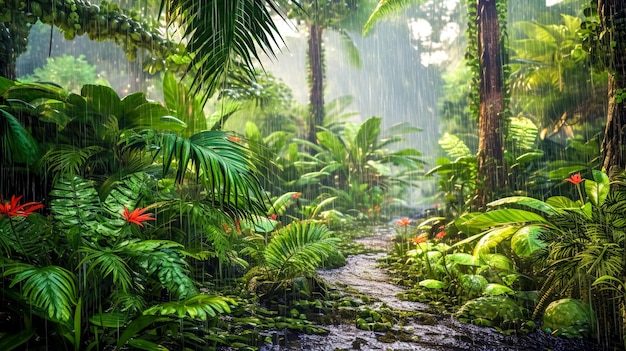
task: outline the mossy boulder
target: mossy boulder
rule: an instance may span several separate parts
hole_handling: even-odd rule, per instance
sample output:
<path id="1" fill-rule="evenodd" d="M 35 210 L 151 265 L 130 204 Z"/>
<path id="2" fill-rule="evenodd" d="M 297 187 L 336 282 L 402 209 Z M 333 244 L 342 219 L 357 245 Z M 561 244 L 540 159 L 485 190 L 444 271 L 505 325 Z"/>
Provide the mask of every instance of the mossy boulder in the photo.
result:
<path id="1" fill-rule="evenodd" d="M 504 329 L 512 327 L 514 328 L 524 322 L 526 317 L 527 311 L 514 300 L 503 295 L 493 296 L 481 297 L 467 302 L 456 312 L 456 316 L 460 321 L 472 323 L 481 326 L 492 326 Z"/>
<path id="2" fill-rule="evenodd" d="M 546 332 L 556 335 L 571 338 L 580 338 L 590 336 L 593 329 L 594 321 L 594 314 L 590 306 L 578 300 L 570 298 L 553 301 L 546 309 L 544 313 L 542 329 Z"/>

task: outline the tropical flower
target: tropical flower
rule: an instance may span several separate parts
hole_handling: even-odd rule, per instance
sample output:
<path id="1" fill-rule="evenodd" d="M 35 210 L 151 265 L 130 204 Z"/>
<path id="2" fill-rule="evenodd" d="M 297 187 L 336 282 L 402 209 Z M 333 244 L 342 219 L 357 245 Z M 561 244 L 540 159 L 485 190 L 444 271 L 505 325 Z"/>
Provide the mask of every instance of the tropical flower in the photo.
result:
<path id="1" fill-rule="evenodd" d="M 380 206 L 376 205 L 374 207 L 375 212 L 376 211 L 380 211 Z"/>
<path id="2" fill-rule="evenodd" d="M 298 192 L 292 195 L 293 200 L 294 199 L 296 199 L 300 197 L 302 195 L 300 194 L 302 193 Z"/>
<path id="3" fill-rule="evenodd" d="M 405 227 L 409 225 L 409 224 L 413 221 L 405 217 L 398 221 L 397 224 L 399 226 Z"/>
<path id="4" fill-rule="evenodd" d="M 426 236 L 422 235 L 418 236 L 417 236 L 412 239 L 413 243 L 418 244 L 422 243 L 427 241 L 427 240 Z"/>
<path id="5" fill-rule="evenodd" d="M 16 198 L 13 194 L 9 202 L 4 202 L 4 200 L 0 200 L 0 214 L 6 215 L 9 217 L 27 217 L 35 211 L 44 207 L 44 205 L 37 202 L 30 202 L 20 205 L 19 202 L 22 196 Z"/>
<path id="6" fill-rule="evenodd" d="M 443 239 L 446 235 L 445 231 L 441 231 L 439 232 L 435 235 L 435 239 L 438 240 L 439 240 Z"/>
<path id="7" fill-rule="evenodd" d="M 138 208 L 134 209 L 133 211 L 129 213 L 128 207 L 124 207 L 123 215 L 128 223 L 134 223 L 140 226 L 143 226 L 142 222 L 150 220 L 155 220 L 157 219 L 151 217 L 152 213 L 145 214 L 143 213 L 147 210 L 146 208 L 142 209 Z"/>
<path id="8" fill-rule="evenodd" d="M 576 173 L 567 178 L 566 179 L 566 180 L 575 185 L 576 185 L 580 184 L 583 180 L 583 179 L 580 174 L 581 173 Z"/>
<path id="9" fill-rule="evenodd" d="M 267 217 L 272 220 L 276 220 L 277 219 L 277 215 L 278 214 L 274 213 L 269 216 Z"/>

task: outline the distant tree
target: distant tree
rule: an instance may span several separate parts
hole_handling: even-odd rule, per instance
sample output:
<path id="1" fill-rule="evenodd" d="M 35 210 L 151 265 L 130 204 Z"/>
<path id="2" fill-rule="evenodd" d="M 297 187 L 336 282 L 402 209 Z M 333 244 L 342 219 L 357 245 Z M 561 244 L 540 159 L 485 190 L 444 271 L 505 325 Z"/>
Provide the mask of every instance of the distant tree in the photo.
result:
<path id="1" fill-rule="evenodd" d="M 315 144 L 318 127 L 323 125 L 325 116 L 324 99 L 324 87 L 325 69 L 323 43 L 323 34 L 325 29 L 332 29 L 337 31 L 350 43 L 349 36 L 337 25 L 340 21 L 344 20 L 349 14 L 357 9 L 360 0 L 333 1 L 303 0 L 296 2 L 290 0 L 285 2 L 290 4 L 288 17 L 302 21 L 306 24 L 308 30 L 307 61 L 307 81 L 309 89 L 309 117 L 308 122 L 307 139 Z"/>

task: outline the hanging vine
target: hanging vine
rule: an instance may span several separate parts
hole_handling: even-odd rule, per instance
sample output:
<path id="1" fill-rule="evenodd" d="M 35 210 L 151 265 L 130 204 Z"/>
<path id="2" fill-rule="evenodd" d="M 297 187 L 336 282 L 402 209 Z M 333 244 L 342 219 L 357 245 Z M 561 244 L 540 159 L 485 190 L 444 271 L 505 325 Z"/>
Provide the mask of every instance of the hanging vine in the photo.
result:
<path id="1" fill-rule="evenodd" d="M 110 4 L 103 0 L 100 6 L 84 0 L 45 0 L 35 1 L 13 0 L 0 0 L 0 24 L 4 23 L 5 29 L 2 35 L 4 39 L 0 46 L 12 46 L 3 49 L 15 57 L 26 50 L 27 34 L 30 26 L 38 20 L 45 24 L 53 25 L 59 28 L 67 41 L 86 34 L 90 39 L 98 41 L 111 40 L 123 48 L 129 61 L 135 61 L 139 50 L 146 50 L 151 56 L 144 61 L 144 70 L 152 74 L 165 69 L 172 70 L 180 70 L 186 66 L 186 60 L 182 58 L 185 50 L 183 45 L 175 43 L 139 19 L 139 15 L 134 11 L 128 12 L 122 9 L 116 4 Z"/>

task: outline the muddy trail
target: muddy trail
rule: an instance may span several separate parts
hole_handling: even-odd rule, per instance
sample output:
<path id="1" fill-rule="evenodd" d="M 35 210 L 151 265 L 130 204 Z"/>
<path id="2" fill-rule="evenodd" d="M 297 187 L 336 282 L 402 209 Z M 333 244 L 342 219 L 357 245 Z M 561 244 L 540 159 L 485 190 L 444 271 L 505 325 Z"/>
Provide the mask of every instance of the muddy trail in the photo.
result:
<path id="1" fill-rule="evenodd" d="M 403 288 L 390 283 L 391 278 L 376 260 L 385 257 L 384 253 L 354 255 L 347 258 L 347 265 L 337 269 L 319 271 L 319 275 L 332 286 L 357 299 L 363 295 L 369 297 L 367 305 L 359 307 L 380 311 L 391 310 L 395 313 L 410 312 L 413 317 L 403 319 L 402 325 L 393 326 L 392 332 L 403 336 L 389 338 L 389 332 L 377 332 L 358 329 L 354 323 L 321 326 L 328 331 L 328 335 L 315 335 L 292 333 L 282 334 L 279 345 L 268 345 L 259 349 L 263 351 L 286 351 L 307 350 L 324 351 L 357 350 L 381 350 L 390 351 L 423 350 L 452 351 L 465 350 L 540 351 L 588 351 L 598 349 L 593 345 L 582 341 L 554 337 L 540 331 L 523 336 L 501 334 L 492 328 L 484 328 L 460 322 L 449 316 L 444 316 L 431 312 L 428 305 L 422 303 L 405 301 L 396 298 L 396 294 L 404 291 Z M 357 240 L 368 248 L 385 250 L 393 240 L 393 230 L 385 230 Z"/>

